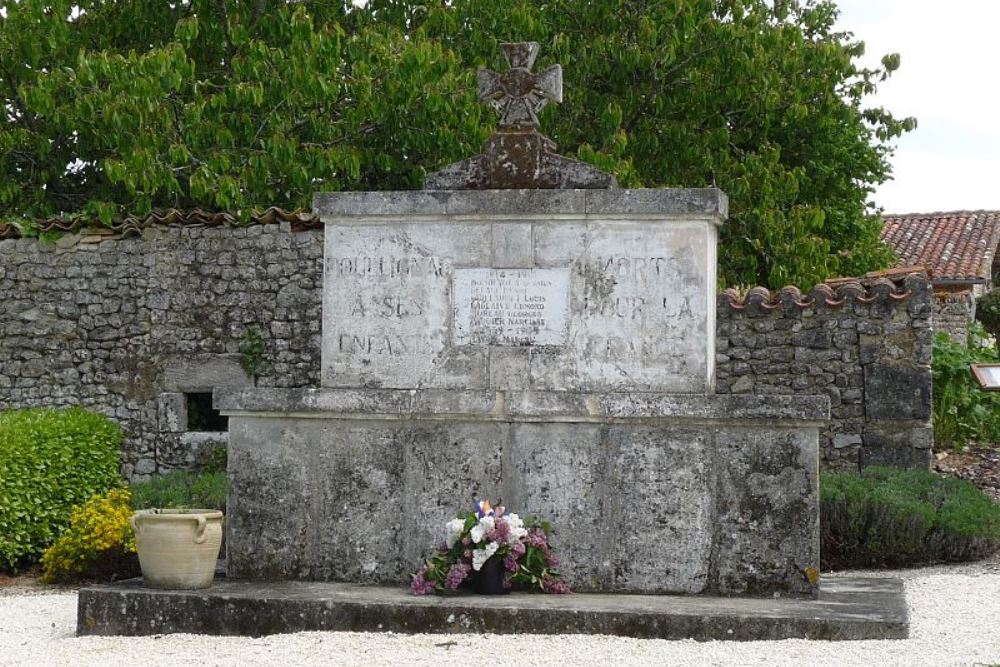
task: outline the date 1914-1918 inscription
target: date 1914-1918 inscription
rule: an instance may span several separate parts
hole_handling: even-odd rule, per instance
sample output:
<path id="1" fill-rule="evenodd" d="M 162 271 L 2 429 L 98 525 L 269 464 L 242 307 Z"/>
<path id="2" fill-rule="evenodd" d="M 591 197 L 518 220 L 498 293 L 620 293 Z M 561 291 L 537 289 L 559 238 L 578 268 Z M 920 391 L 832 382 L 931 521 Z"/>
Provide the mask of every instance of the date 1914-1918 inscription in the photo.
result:
<path id="1" fill-rule="evenodd" d="M 460 345 L 532 346 L 547 345 L 562 345 L 566 344 L 570 273 L 569 268 L 547 269 L 508 269 L 468 268 L 455 270 L 453 287 L 454 309 L 454 344 Z"/>

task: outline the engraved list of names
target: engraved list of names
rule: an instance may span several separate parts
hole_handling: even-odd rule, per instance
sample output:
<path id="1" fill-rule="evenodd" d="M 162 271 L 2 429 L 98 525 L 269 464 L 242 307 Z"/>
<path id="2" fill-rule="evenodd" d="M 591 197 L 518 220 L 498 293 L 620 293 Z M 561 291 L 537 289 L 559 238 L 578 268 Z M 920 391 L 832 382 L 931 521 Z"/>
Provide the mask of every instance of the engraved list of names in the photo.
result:
<path id="1" fill-rule="evenodd" d="M 544 269 L 507 269 L 468 268 L 455 270 L 453 285 L 454 313 L 454 345 L 534 346 L 539 345 L 565 345 L 567 337 L 570 268 Z"/>

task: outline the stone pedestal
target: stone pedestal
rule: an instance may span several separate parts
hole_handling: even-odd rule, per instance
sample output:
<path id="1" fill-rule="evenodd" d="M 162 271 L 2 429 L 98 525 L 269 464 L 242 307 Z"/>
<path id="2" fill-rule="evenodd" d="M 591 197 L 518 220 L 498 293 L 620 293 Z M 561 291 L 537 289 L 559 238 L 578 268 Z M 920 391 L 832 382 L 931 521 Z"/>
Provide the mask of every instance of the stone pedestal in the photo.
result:
<path id="1" fill-rule="evenodd" d="M 719 190 L 506 190 L 319 194 L 313 207 L 326 223 L 322 390 L 234 390 L 216 394 L 217 407 L 230 417 L 229 575 L 247 579 L 308 579 L 374 583 L 404 583 L 440 541 L 443 523 L 478 497 L 501 498 L 508 508 L 552 521 L 565 575 L 576 590 L 810 596 L 818 584 L 818 425 L 830 415 L 828 398 L 713 396 L 717 227 L 726 215 L 726 197 Z"/>
<path id="2" fill-rule="evenodd" d="M 235 390 L 217 395 L 217 407 L 230 416 L 228 576 L 244 579 L 285 579 L 388 583 L 404 583 L 441 540 L 443 523 L 478 497 L 499 498 L 523 514 L 551 519 L 563 573 L 575 590 L 654 593 L 777 594 L 809 595 L 815 591 L 819 564 L 817 427 L 829 412 L 827 397 L 796 397 L 772 401 L 752 396 L 705 397 L 641 393 L 506 392 L 502 391 L 323 389 L 319 390 Z"/>

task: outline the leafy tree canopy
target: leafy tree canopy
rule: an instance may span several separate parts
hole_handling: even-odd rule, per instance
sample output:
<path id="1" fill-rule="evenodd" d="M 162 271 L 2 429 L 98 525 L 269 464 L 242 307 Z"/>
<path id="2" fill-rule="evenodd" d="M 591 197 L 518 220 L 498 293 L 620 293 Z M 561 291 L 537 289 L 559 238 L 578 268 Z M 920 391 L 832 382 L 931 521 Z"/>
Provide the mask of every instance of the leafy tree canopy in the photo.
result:
<path id="1" fill-rule="evenodd" d="M 860 67 L 863 44 L 834 29 L 836 6 L 820 0 L 375 0 L 357 8 L 350 1 L 192 0 L 172 4 L 151 0 L 0 0 L 0 88 L 7 114 L 0 126 L 0 203 L 7 218 L 82 212 L 109 220 L 120 213 L 172 206 L 244 211 L 269 206 L 308 206 L 314 191 L 419 188 L 426 172 L 478 152 L 496 121 L 475 99 L 475 67 L 504 68 L 497 45 L 503 41 L 540 41 L 539 67 L 561 61 L 566 83 L 565 103 L 543 111 L 543 130 L 568 153 L 615 173 L 625 187 L 718 186 L 731 196 L 730 218 L 722 229 L 720 260 L 724 284 L 810 285 L 833 274 L 851 275 L 887 265 L 892 255 L 878 240 L 879 223 L 869 199 L 874 187 L 888 178 L 891 142 L 916 123 L 864 105 L 862 98 L 899 65 L 898 55 L 885 56 L 879 69 Z"/>

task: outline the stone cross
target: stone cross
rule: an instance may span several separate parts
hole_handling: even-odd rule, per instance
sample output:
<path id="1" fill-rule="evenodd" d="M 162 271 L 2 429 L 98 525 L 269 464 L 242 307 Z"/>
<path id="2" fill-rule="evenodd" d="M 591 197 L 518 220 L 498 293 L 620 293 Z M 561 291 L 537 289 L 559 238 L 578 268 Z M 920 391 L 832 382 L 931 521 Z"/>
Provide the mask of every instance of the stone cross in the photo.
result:
<path id="1" fill-rule="evenodd" d="M 497 130 L 486 142 L 483 153 L 452 164 L 428 175 L 424 188 L 430 190 L 551 189 L 601 189 L 618 187 L 615 177 L 588 164 L 556 154 L 556 143 L 539 132 L 538 112 L 550 101 L 562 102 L 562 70 L 560 65 L 554 65 L 537 74 L 531 71 L 539 49 L 538 42 L 524 42 L 499 45 L 511 69 L 501 74 L 487 69 L 477 71 L 479 99 L 497 109 L 501 116 Z"/>
<path id="2" fill-rule="evenodd" d="M 498 131 L 539 128 L 538 112 L 550 101 L 562 103 L 562 67 L 557 64 L 537 74 L 531 71 L 540 46 L 535 42 L 503 43 L 500 47 L 510 67 L 508 71 L 502 74 L 486 69 L 477 70 L 479 101 L 490 104 L 501 113 Z"/>

